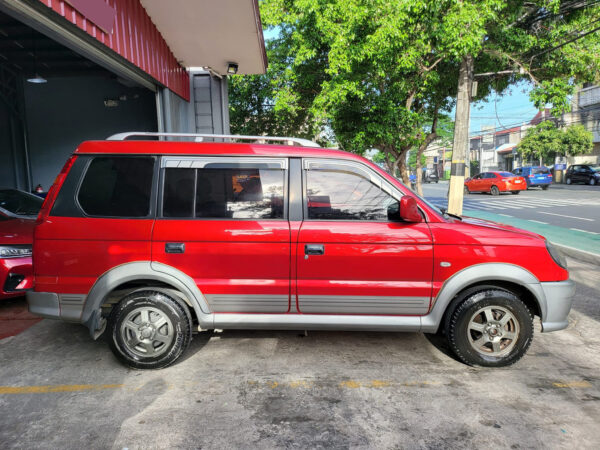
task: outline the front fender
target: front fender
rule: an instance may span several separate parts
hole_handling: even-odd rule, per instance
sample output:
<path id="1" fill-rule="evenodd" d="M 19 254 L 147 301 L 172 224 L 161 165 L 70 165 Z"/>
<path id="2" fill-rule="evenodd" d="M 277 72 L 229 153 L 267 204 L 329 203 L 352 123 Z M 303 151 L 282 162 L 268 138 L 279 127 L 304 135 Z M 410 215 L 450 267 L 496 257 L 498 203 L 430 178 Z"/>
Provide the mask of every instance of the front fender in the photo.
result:
<path id="1" fill-rule="evenodd" d="M 535 298 L 539 306 L 543 320 L 547 314 L 546 296 L 539 281 L 531 272 L 517 265 L 505 263 L 482 263 L 465 268 L 455 274 L 446 281 L 434 300 L 432 309 L 427 315 L 422 317 L 422 332 L 436 333 L 446 310 L 456 295 L 469 286 L 479 283 L 499 281 L 504 281 L 517 284 L 527 289 Z"/>

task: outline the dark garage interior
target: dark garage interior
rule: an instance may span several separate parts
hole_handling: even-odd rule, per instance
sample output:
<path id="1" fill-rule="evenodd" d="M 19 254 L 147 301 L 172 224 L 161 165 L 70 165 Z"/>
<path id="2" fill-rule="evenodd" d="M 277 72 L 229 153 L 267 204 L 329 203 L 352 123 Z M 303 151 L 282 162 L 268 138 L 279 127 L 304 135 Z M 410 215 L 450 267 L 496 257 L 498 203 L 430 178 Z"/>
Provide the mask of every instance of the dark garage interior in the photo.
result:
<path id="1" fill-rule="evenodd" d="M 112 134 L 124 131 L 157 131 L 157 119 L 155 92 L 119 77 L 61 44 L 4 13 L 0 12 L 0 158 L 0 187 L 13 187 L 29 191 L 39 184 L 46 191 L 70 154 L 84 140 L 104 139 Z"/>

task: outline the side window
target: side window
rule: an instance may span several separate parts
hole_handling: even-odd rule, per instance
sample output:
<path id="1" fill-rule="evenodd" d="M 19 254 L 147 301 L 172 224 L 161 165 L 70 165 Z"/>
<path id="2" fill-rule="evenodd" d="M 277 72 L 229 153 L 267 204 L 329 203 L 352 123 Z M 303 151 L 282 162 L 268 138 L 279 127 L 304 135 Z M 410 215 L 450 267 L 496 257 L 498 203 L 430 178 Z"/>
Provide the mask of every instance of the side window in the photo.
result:
<path id="1" fill-rule="evenodd" d="M 489 179 L 493 179 L 497 177 L 496 176 L 494 173 L 485 173 L 483 178 Z"/>
<path id="2" fill-rule="evenodd" d="M 361 220 L 384 221 L 388 220 L 388 208 L 390 213 L 397 212 L 397 200 L 374 183 L 364 174 L 350 170 L 341 169 L 337 170 L 333 169 L 312 169 L 306 171 L 306 186 L 308 219 L 319 220 Z"/>
<path id="3" fill-rule="evenodd" d="M 163 199 L 163 217 L 193 218 L 252 219 L 284 219 L 284 177 L 285 173 L 284 169 L 256 168 L 238 168 L 229 164 L 218 164 L 219 167 L 210 167 L 194 169 L 166 168 Z"/>
<path id="4" fill-rule="evenodd" d="M 77 198 L 80 206 L 87 215 L 107 217 L 145 217 L 149 215 L 154 165 L 155 160 L 151 157 L 121 157 L 103 156 L 94 158 L 88 167 L 80 187 Z"/>
<path id="5" fill-rule="evenodd" d="M 479 174 L 475 176 L 474 175 L 473 179 L 478 180 L 482 178 L 482 176 L 483 175 Z"/>

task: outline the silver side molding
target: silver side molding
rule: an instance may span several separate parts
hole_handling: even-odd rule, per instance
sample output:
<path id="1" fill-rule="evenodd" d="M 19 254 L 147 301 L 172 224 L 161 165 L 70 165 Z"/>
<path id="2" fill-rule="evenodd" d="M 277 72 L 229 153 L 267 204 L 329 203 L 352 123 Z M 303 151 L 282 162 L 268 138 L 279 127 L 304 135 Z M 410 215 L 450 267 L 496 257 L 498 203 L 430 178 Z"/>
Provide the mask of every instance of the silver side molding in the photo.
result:
<path id="1" fill-rule="evenodd" d="M 421 330 L 421 316 L 380 316 L 346 315 L 306 314 L 232 314 L 214 313 L 214 329 L 250 329 L 293 330 L 337 330 L 370 331 L 395 331 L 416 332 Z"/>

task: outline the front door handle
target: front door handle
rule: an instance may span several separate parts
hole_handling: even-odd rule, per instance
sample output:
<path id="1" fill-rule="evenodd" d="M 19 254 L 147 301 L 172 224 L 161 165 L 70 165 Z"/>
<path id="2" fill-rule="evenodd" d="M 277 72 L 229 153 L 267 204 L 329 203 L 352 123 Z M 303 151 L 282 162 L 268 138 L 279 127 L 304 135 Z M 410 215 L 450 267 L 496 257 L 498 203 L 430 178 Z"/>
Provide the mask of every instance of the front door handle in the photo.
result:
<path id="1" fill-rule="evenodd" d="M 185 244 L 183 243 L 165 243 L 165 252 L 168 253 L 184 253 L 185 251 Z"/>
<path id="2" fill-rule="evenodd" d="M 323 255 L 324 253 L 324 245 L 320 244 L 306 244 L 305 247 L 305 255 Z"/>

